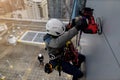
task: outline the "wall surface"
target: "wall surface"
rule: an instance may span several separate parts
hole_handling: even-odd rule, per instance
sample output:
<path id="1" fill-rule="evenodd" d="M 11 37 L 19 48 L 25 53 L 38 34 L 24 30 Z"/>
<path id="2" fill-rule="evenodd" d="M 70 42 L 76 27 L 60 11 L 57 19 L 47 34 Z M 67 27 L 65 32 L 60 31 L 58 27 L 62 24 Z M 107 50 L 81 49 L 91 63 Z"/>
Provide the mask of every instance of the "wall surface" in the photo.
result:
<path id="1" fill-rule="evenodd" d="M 102 35 L 94 34 L 95 35 L 87 34 L 83 34 L 81 39 L 82 53 L 86 55 L 87 59 L 86 64 L 86 80 L 120 80 L 120 36 L 119 38 L 120 32 L 120 0 L 87 0 L 87 6 L 93 8 L 94 8 L 94 16 L 97 17 L 101 17 L 103 20 L 103 33 Z"/>

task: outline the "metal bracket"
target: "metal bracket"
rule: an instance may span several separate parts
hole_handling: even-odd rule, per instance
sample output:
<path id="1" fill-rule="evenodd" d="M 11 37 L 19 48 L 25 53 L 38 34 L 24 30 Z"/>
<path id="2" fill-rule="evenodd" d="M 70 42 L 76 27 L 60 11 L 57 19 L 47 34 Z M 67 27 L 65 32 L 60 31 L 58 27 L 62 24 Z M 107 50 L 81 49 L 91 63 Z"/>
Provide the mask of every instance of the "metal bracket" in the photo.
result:
<path id="1" fill-rule="evenodd" d="M 98 27 L 98 30 L 97 32 L 100 36 L 102 34 L 103 28 L 102 29 L 103 25 L 102 18 L 101 17 L 97 17 L 96 19 L 96 23 Z"/>

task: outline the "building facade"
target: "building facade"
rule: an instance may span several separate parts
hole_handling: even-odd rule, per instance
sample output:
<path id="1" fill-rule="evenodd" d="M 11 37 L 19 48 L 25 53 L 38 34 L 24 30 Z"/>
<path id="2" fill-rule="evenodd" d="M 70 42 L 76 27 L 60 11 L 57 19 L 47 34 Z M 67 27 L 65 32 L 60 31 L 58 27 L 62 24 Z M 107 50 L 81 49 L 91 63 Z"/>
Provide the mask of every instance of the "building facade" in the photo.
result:
<path id="1" fill-rule="evenodd" d="M 3 16 L 1 17 L 8 18 L 12 18 L 27 19 L 37 19 L 37 20 L 41 19 L 56 18 L 65 19 L 69 19 L 71 14 L 72 8 L 73 0 L 1 0 L 0 3 L 0 17 Z"/>
<path id="2" fill-rule="evenodd" d="M 71 13 L 71 7 L 73 6 L 71 6 L 73 2 L 73 0 L 47 0 L 48 2 L 48 12 L 49 12 L 48 16 L 51 18 L 59 18 L 66 19 L 70 17 Z"/>
<path id="3" fill-rule="evenodd" d="M 36 20 L 43 19 L 48 19 L 48 13 L 47 0 L 3 0 L 1 1 L 0 2 L 0 19 L 1 17 L 4 18 L 12 18 L 27 19 L 38 19 Z"/>

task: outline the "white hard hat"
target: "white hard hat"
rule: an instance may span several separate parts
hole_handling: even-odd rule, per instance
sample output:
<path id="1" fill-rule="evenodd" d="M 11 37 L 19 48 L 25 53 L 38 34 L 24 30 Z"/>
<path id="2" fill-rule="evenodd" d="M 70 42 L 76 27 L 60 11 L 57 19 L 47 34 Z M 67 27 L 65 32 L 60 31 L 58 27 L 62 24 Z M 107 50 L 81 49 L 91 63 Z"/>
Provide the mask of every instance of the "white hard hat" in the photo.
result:
<path id="1" fill-rule="evenodd" d="M 62 35 L 65 31 L 65 26 L 60 20 L 56 19 L 51 19 L 47 22 L 46 27 L 46 29 L 49 35 L 50 34 L 54 36 L 58 36 Z"/>
<path id="2" fill-rule="evenodd" d="M 41 54 L 37 55 L 40 57 L 43 55 Z"/>

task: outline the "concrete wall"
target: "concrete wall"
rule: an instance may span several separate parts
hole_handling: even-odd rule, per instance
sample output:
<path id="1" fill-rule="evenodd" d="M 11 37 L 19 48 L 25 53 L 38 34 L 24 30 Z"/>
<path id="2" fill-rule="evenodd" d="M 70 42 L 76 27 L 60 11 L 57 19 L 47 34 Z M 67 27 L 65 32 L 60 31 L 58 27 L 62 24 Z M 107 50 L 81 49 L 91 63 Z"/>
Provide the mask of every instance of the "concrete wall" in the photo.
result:
<path id="1" fill-rule="evenodd" d="M 120 36 L 119 38 L 120 30 L 120 0 L 87 0 L 87 6 L 93 8 L 94 8 L 94 16 L 97 17 L 102 17 L 103 19 L 103 33 L 102 35 L 94 34 L 95 35 L 87 34 L 83 34 L 81 40 L 82 49 L 82 53 L 86 55 L 87 59 L 86 66 L 87 71 L 86 74 L 86 79 L 89 80 L 120 80 Z"/>

